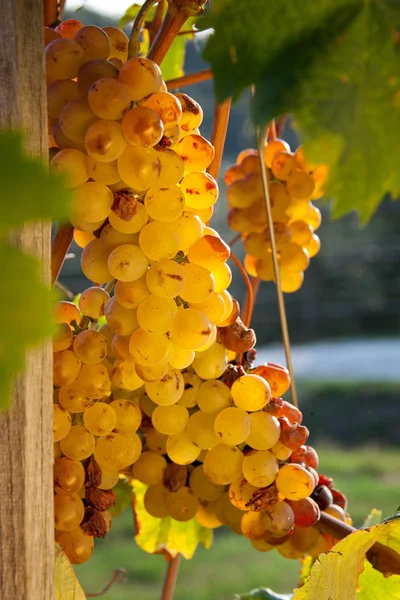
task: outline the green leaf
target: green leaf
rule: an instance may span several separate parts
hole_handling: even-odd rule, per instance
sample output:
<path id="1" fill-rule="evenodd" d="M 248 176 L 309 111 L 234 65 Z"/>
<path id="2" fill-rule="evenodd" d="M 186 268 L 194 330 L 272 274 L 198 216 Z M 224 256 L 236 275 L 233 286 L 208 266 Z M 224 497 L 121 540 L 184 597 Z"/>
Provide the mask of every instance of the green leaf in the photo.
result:
<path id="1" fill-rule="evenodd" d="M 67 218 L 71 196 L 70 192 L 62 186 L 63 179 L 49 173 L 45 166 L 40 160 L 29 157 L 23 152 L 21 134 L 10 131 L 2 131 L 0 135 L 0 162 L 2 169 L 0 192 L 0 204 L 3 208 L 0 221 L 0 236 L 7 231 L 32 220 L 49 219 L 57 220 Z"/>
<path id="2" fill-rule="evenodd" d="M 373 568 L 371 564 L 365 560 L 364 569 L 359 578 L 357 594 L 357 600 L 399 600 L 400 596 L 400 576 L 395 575 L 385 578 L 383 574 Z"/>
<path id="3" fill-rule="evenodd" d="M 163 553 L 168 555 L 174 557 L 179 553 L 187 559 L 192 559 L 198 544 L 202 543 L 207 549 L 211 547 L 213 534 L 211 529 L 207 529 L 200 525 L 195 518 L 187 522 L 179 522 L 169 517 L 161 519 L 150 516 L 145 509 L 143 501 L 147 486 L 134 479 L 132 486 L 135 496 L 135 500 L 133 504 L 136 527 L 136 534 L 135 538 L 136 542 L 141 549 L 149 553 Z"/>
<path id="4" fill-rule="evenodd" d="M 50 288 L 43 284 L 41 277 L 41 265 L 37 260 L 30 256 L 24 254 L 18 248 L 0 244 L 0 268 L 3 284 L 0 299 L 0 409 L 4 410 L 7 406 L 10 392 L 12 377 L 23 368 L 25 349 L 32 347 L 44 338 L 52 334 L 53 328 L 51 313 L 53 294 Z"/>
<path id="5" fill-rule="evenodd" d="M 255 95 L 252 108 L 253 121 L 263 127 L 271 118 L 286 113 L 292 113 L 312 159 L 318 162 L 327 160 L 331 171 L 326 193 L 333 197 L 333 215 L 337 217 L 356 209 L 364 223 L 368 220 L 385 194 L 400 195 L 400 172 L 397 165 L 397 158 L 400 148 L 400 48 L 397 43 L 396 30 L 400 21 L 400 5 L 389 0 L 322 0 L 300 4 L 295 0 L 284 0 L 278 3 L 266 3 L 262 0 L 248 0 L 245 4 L 229 0 L 206 18 L 202 25 L 215 27 L 215 35 L 210 37 L 203 56 L 212 63 L 217 96 L 221 100 L 231 95 L 236 99 L 249 84 L 255 84 Z"/>
<path id="6" fill-rule="evenodd" d="M 362 526 L 362 528 L 368 528 L 381 522 L 382 518 L 382 511 L 377 509 L 373 508 L 369 514 L 366 518 Z"/>
<path id="7" fill-rule="evenodd" d="M 164 80 L 173 79 L 182 76 L 184 73 L 185 47 L 185 40 L 184 36 L 178 36 L 174 41 L 165 58 L 162 62 L 160 66 Z"/>
<path id="8" fill-rule="evenodd" d="M 54 576 L 54 584 L 55 588 L 54 593 L 55 600 L 86 600 L 86 597 L 80 584 L 67 557 L 59 545 L 55 544 L 55 551 Z"/>
<path id="9" fill-rule="evenodd" d="M 112 517 L 116 518 L 122 515 L 125 510 L 130 506 L 132 498 L 132 488 L 127 479 L 121 479 L 113 489 L 116 495 L 116 501 L 113 507 L 110 508 L 109 511 Z"/>
<path id="10" fill-rule="evenodd" d="M 258 588 L 248 593 L 240 594 L 236 594 L 234 598 L 236 600 L 289 600 L 292 598 L 292 594 L 286 595 L 277 594 L 268 588 Z"/>
<path id="11" fill-rule="evenodd" d="M 132 4 L 125 12 L 123 16 L 120 19 L 118 23 L 118 28 L 122 28 L 129 23 L 134 21 L 142 5 L 140 4 Z M 146 13 L 146 20 L 149 21 L 153 19 L 155 15 L 156 10 L 156 6 L 152 6 Z"/>

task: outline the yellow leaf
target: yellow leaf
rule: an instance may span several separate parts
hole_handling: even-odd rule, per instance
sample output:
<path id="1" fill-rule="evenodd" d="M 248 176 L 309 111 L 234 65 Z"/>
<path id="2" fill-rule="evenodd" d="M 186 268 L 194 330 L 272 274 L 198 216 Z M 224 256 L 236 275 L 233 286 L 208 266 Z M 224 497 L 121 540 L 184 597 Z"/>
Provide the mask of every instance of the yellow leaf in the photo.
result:
<path id="1" fill-rule="evenodd" d="M 78 581 L 70 563 L 67 557 L 60 547 L 60 546 L 56 544 L 55 549 L 55 570 L 54 574 L 55 588 L 55 600 L 86 600 L 86 597 Z"/>
<path id="2" fill-rule="evenodd" d="M 377 540 L 382 543 L 394 542 L 398 537 L 400 521 L 394 521 L 373 526 L 368 530 L 360 530 L 351 534 L 336 544 L 330 552 L 320 555 L 311 569 L 310 576 L 303 587 L 294 591 L 293 600 L 356 600 L 359 575 L 364 563 L 365 555 Z"/>
<path id="3" fill-rule="evenodd" d="M 149 553 L 162 553 L 173 558 L 178 554 L 180 554 L 187 559 L 192 559 L 198 544 L 202 543 L 207 549 L 211 547 L 213 535 L 212 530 L 202 527 L 195 518 L 187 522 L 179 522 L 169 517 L 161 519 L 153 517 L 145 510 L 143 501 L 147 486 L 134 479 L 132 486 L 134 494 L 134 499 L 133 508 L 136 526 L 136 534 L 135 538 L 136 542 L 141 549 Z"/>

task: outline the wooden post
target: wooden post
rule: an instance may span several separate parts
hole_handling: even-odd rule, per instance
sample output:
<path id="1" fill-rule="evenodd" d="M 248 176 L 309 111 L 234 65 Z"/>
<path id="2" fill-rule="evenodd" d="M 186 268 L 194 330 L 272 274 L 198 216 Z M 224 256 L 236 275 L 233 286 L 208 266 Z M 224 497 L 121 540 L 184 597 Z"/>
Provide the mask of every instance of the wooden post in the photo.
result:
<path id="1" fill-rule="evenodd" d="M 52 439 L 52 415 L 51 346 L 47 341 L 38 349 L 27 353 L 25 372 L 15 381 L 11 408 L 8 414 L 0 414 L 0 597 L 5 600 L 53 600 L 53 559 L 54 553 L 52 475 L 53 450 Z M 24 133 L 27 151 L 46 160 L 47 151 L 47 125 L 43 50 L 43 0 L 0 0 L 0 127 L 21 129 Z M 50 282 L 50 249 L 51 227 L 49 223 L 38 223 L 23 228 L 12 235 L 12 241 L 42 261 L 44 282 Z M 29 288 L 27 291 L 27 311 L 29 311 Z"/>

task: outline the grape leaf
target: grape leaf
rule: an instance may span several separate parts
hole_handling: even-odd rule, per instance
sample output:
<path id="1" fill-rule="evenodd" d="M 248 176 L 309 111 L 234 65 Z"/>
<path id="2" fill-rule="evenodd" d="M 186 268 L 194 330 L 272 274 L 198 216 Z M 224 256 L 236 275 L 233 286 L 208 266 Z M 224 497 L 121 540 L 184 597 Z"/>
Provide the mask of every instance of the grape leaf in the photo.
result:
<path id="1" fill-rule="evenodd" d="M 160 66 L 164 80 L 173 79 L 181 76 L 185 73 L 183 68 L 185 57 L 185 41 L 184 36 L 178 36 L 174 41 L 164 60 L 162 62 Z"/>
<path id="2" fill-rule="evenodd" d="M 263 126 L 272 118 L 285 113 L 292 113 L 312 160 L 328 162 L 331 171 L 326 193 L 333 197 L 333 215 L 337 217 L 356 209 L 364 223 L 370 218 L 384 195 L 390 193 L 394 196 L 400 195 L 400 174 L 396 159 L 400 149 L 400 48 L 396 31 L 400 21 L 400 4 L 391 0 L 324 0 L 300 4 L 295 0 L 267 4 L 262 0 L 249 0 L 245 4 L 227 0 L 204 20 L 202 27 L 213 26 L 216 34 L 210 37 L 203 56 L 212 63 L 217 97 L 222 100 L 231 95 L 236 99 L 249 84 L 256 84 L 252 112 L 254 122 Z"/>
<path id="3" fill-rule="evenodd" d="M 55 590 L 55 600 L 86 600 L 86 597 L 80 584 L 67 557 L 59 545 L 55 544 L 54 582 Z"/>
<path id="4" fill-rule="evenodd" d="M 135 20 L 136 17 L 142 5 L 140 4 L 132 4 L 125 12 L 118 22 L 118 27 L 121 28 Z M 146 13 L 146 21 L 150 21 L 154 18 L 156 11 L 157 6 L 152 6 Z"/>
<path id="5" fill-rule="evenodd" d="M 51 313 L 52 303 L 54 299 L 51 289 L 42 282 L 41 275 L 41 265 L 37 260 L 30 256 L 23 254 L 20 249 L 0 243 L 0 271 L 2 275 L 2 280 L 7 284 L 2 286 L 2 292 L 0 296 L 0 410 L 5 409 L 9 398 L 12 376 L 23 368 L 25 349 L 31 347 L 53 332 L 53 327 Z"/>
<path id="6" fill-rule="evenodd" d="M 113 518 L 116 518 L 122 515 L 124 511 L 128 508 L 131 502 L 132 489 L 127 479 L 121 479 L 113 489 L 116 495 L 116 499 L 115 504 L 108 510 Z"/>
<path id="7" fill-rule="evenodd" d="M 200 525 L 195 518 L 186 522 L 179 522 L 169 517 L 161 519 L 152 517 L 145 511 L 143 502 L 144 496 L 147 486 L 134 479 L 132 486 L 134 494 L 133 508 L 136 527 L 136 533 L 135 538 L 136 542 L 141 549 L 149 553 L 162 553 L 173 558 L 178 554 L 182 554 L 187 560 L 193 557 L 198 544 L 202 543 L 207 549 L 211 547 L 213 534 L 211 529 L 207 529 Z"/>
<path id="8" fill-rule="evenodd" d="M 342 600 L 355 600 L 360 571 L 365 564 L 365 555 L 375 542 L 385 543 L 390 539 L 396 539 L 398 534 L 400 522 L 396 521 L 372 526 L 369 530 L 359 530 L 351 534 L 336 544 L 331 551 L 320 555 L 311 569 L 310 576 L 302 588 L 294 590 L 293 600 L 331 600 L 335 598 Z M 380 599 L 386 597 L 372 595 L 367 597 Z"/>
<path id="9" fill-rule="evenodd" d="M 248 593 L 240 594 L 235 594 L 234 600 L 289 600 L 292 598 L 292 594 L 286 595 L 277 594 L 268 588 L 258 588 Z"/>
<path id="10" fill-rule="evenodd" d="M 4 234 L 7 230 L 15 228 L 25 222 L 42 219 L 48 219 L 59 220 L 67 217 L 71 197 L 71 193 L 63 185 L 63 178 L 49 173 L 45 166 L 40 160 L 27 156 L 24 152 L 22 146 L 22 135 L 14 131 L 2 131 L 0 135 L 0 163 L 2 167 L 2 176 L 0 190 L 0 206 L 3 208 L 0 221 L 0 235 Z"/>
<path id="11" fill-rule="evenodd" d="M 373 508 L 364 521 L 362 528 L 367 528 L 380 522 L 381 522 L 382 518 L 382 511 L 377 509 Z"/>
<path id="12" fill-rule="evenodd" d="M 356 600 L 381 600 L 399 600 L 400 596 L 400 575 L 393 575 L 386 579 L 383 574 L 373 568 L 371 564 L 365 560 L 364 569 L 359 578 Z"/>

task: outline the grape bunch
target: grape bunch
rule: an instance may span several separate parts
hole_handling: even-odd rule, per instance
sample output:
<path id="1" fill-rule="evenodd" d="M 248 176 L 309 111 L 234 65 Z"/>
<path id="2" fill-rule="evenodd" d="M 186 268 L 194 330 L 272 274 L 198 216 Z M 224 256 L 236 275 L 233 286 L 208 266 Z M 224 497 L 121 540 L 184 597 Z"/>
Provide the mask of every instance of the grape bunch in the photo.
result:
<path id="1" fill-rule="evenodd" d="M 286 292 L 295 292 L 301 287 L 309 260 L 319 252 L 321 242 L 315 232 L 321 224 L 321 212 L 311 201 L 320 199 L 324 192 L 323 188 L 327 175 L 326 164 L 312 165 L 305 160 L 303 146 L 292 153 L 288 144 L 283 139 L 270 140 L 265 147 L 264 158 L 266 164 L 274 230 L 278 253 L 282 289 Z M 229 209 L 227 217 L 228 225 L 241 235 L 246 254 L 244 265 L 249 274 L 266 281 L 275 280 L 270 238 L 265 207 L 258 152 L 253 149 L 246 149 L 238 155 L 236 163 L 227 169 L 225 176 Z"/>

